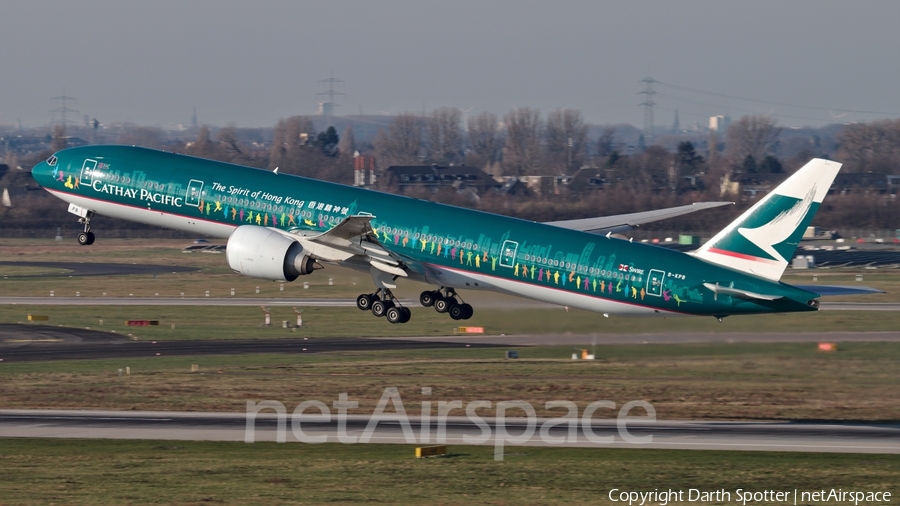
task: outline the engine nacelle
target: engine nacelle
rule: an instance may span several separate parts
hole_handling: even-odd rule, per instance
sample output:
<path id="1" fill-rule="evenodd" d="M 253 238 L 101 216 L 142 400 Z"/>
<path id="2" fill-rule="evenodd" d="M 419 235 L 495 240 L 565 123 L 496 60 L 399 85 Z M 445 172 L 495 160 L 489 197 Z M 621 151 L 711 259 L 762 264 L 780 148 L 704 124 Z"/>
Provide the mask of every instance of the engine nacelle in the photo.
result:
<path id="1" fill-rule="evenodd" d="M 250 225 L 237 227 L 229 238 L 226 248 L 226 255 L 229 265 L 235 272 L 252 277 L 276 281 L 292 281 L 301 275 L 306 275 L 322 267 L 306 253 L 300 243 L 268 228 Z"/>

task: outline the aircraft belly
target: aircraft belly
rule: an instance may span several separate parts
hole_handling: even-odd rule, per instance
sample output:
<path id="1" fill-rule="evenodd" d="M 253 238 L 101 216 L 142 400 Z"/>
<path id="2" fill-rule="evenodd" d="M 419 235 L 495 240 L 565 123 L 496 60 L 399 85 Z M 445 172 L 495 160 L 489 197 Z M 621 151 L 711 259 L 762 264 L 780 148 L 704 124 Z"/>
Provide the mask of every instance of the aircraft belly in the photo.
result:
<path id="1" fill-rule="evenodd" d="M 141 208 L 94 199 L 57 191 L 47 190 L 55 196 L 65 201 L 91 210 L 99 214 L 147 224 L 221 238 L 228 238 L 234 230 L 234 226 L 214 222 L 200 219 L 196 219 L 155 210 Z"/>
<path id="2" fill-rule="evenodd" d="M 594 312 L 625 316 L 660 317 L 686 316 L 680 313 L 601 298 L 548 287 L 544 287 L 519 281 L 431 265 L 428 278 L 444 286 L 451 286 L 458 289 L 471 289 L 490 290 L 540 301 Z"/>

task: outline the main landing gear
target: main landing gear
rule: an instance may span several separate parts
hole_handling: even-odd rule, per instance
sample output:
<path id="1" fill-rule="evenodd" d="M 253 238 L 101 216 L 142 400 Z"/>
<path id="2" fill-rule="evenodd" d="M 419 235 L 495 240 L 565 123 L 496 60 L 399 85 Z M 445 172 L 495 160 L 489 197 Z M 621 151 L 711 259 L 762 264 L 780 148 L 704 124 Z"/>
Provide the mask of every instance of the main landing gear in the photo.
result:
<path id="1" fill-rule="evenodd" d="M 377 317 L 385 317 L 391 324 L 405 323 L 409 321 L 411 317 L 411 311 L 407 308 L 400 305 L 399 302 L 388 289 L 379 289 L 373 294 L 360 294 L 356 300 L 358 309 L 363 310 L 369 310 Z"/>
<path id="2" fill-rule="evenodd" d="M 464 303 L 454 289 L 442 287 L 440 290 L 432 291 L 425 291 L 420 294 L 420 303 L 425 307 L 433 307 L 439 313 L 448 313 L 452 319 L 457 320 L 468 319 L 472 317 L 474 311 L 471 305 Z"/>
<path id="3" fill-rule="evenodd" d="M 78 222 L 84 226 L 84 231 L 78 235 L 77 240 L 79 244 L 84 246 L 93 244 L 95 241 L 95 235 L 90 231 L 91 227 L 91 219 L 93 215 L 93 212 L 88 211 L 87 215 L 83 217 L 79 218 Z"/>

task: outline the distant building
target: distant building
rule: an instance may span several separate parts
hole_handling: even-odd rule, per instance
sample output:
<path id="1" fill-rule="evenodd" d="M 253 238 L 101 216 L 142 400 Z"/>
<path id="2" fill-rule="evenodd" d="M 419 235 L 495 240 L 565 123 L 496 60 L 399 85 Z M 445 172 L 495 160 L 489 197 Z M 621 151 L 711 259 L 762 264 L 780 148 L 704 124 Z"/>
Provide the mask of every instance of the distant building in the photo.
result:
<path id="1" fill-rule="evenodd" d="M 896 195 L 900 189 L 900 175 L 870 174 L 872 173 L 838 173 L 830 189 L 830 193 L 845 195 L 862 191 L 868 193 L 889 194 Z"/>
<path id="2" fill-rule="evenodd" d="M 354 186 L 365 187 L 370 187 L 374 186 L 376 182 L 375 163 L 375 158 L 371 156 L 363 156 L 356 152 L 354 154 Z"/>
<path id="3" fill-rule="evenodd" d="M 709 117 L 709 130 L 719 132 L 724 132 L 728 127 L 732 119 L 729 116 L 719 115 Z"/>
<path id="4" fill-rule="evenodd" d="M 425 188 L 436 192 L 442 187 L 452 187 L 458 190 L 469 189 L 481 194 L 491 190 L 499 190 L 502 185 L 478 167 L 464 165 L 444 166 L 430 165 L 432 166 L 391 166 L 384 170 L 380 184 L 383 187 L 395 186 L 402 191 L 414 188 Z"/>

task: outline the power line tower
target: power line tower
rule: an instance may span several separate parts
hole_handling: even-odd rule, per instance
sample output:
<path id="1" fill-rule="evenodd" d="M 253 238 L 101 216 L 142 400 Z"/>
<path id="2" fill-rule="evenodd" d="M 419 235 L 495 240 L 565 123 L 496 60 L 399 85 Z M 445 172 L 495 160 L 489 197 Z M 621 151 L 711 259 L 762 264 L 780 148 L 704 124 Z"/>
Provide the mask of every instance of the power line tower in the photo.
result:
<path id="1" fill-rule="evenodd" d="M 64 90 L 63 95 L 52 98 L 51 101 L 59 106 L 49 111 L 53 115 L 51 122 L 55 124 L 57 115 L 61 116 L 59 124 L 65 127 L 69 121 L 67 118 L 67 113 L 75 113 L 80 112 L 67 106 L 68 103 L 78 101 L 73 97 L 67 96 Z"/>
<path id="2" fill-rule="evenodd" d="M 653 112 L 653 106 L 656 105 L 652 97 L 657 94 L 653 88 L 653 84 L 660 82 L 651 77 L 647 77 L 638 82 L 646 83 L 645 89 L 638 94 L 645 95 L 645 101 L 638 105 L 644 106 L 644 133 L 648 146 L 651 142 L 653 137 L 653 125 L 654 121 Z"/>
<path id="3" fill-rule="evenodd" d="M 332 76 L 332 77 L 318 81 L 320 84 L 324 84 L 328 87 L 327 91 L 317 93 L 317 96 L 327 97 L 327 102 L 319 102 L 319 113 L 330 120 L 334 113 L 336 107 L 340 107 L 343 105 L 335 103 L 335 96 L 346 96 L 346 93 L 339 92 L 334 88 L 343 84 L 343 80 L 337 79 Z"/>

